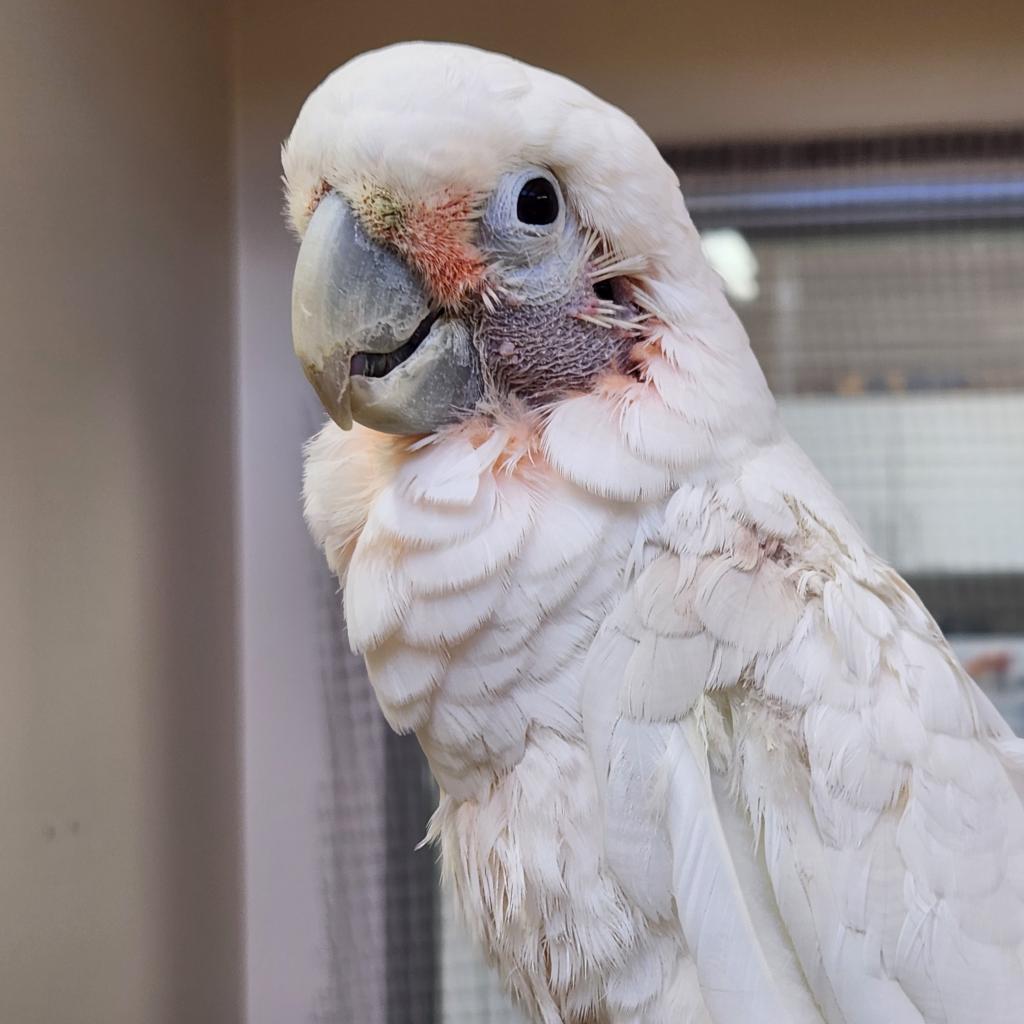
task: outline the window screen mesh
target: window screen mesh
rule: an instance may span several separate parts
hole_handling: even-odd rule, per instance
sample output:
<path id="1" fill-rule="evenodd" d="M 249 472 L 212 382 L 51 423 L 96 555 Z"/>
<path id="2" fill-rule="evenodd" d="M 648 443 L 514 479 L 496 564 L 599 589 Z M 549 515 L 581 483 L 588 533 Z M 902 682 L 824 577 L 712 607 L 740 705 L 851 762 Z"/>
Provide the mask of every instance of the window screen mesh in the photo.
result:
<path id="1" fill-rule="evenodd" d="M 910 578 L 971 669 L 1019 731 L 1024 731 L 1024 341 L 1024 132 L 1004 132 L 764 145 L 717 146 L 670 151 L 696 223 L 717 247 L 738 308 L 790 429 L 837 489 L 875 547 Z M 324 687 L 335 780 L 324 800 L 325 892 L 333 985 L 323 998 L 322 1020 L 357 1024 L 481 1024 L 522 1021 L 438 894 L 433 850 L 415 848 L 436 798 L 414 739 L 392 736 L 382 723 L 360 663 L 346 652 L 336 586 L 323 575 Z"/>

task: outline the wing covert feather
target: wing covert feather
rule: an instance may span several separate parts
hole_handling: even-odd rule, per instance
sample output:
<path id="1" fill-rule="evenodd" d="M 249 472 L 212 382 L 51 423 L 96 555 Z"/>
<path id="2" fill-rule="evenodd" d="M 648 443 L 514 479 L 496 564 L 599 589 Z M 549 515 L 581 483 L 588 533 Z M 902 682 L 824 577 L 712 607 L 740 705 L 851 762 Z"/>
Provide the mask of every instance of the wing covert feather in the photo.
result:
<path id="1" fill-rule="evenodd" d="M 759 455 L 732 487 L 681 485 L 668 502 L 661 545 L 597 638 L 603 672 L 593 666 L 585 681 L 588 735 L 603 784 L 610 862 L 650 913 L 674 904 L 713 1020 L 755 1019 L 716 1003 L 722 985 L 736 993 L 775 991 L 785 1019 L 867 1024 L 1013 1024 L 1024 1011 L 1024 813 L 1019 790 L 1023 750 L 963 671 L 919 600 L 895 572 L 871 554 L 831 493 L 792 442 L 783 442 Z M 739 882 L 736 823 L 761 859 Z M 751 904 L 768 906 L 777 931 L 751 925 Z M 646 856 L 629 862 L 639 844 Z M 734 842 L 723 840 L 728 819 Z"/>

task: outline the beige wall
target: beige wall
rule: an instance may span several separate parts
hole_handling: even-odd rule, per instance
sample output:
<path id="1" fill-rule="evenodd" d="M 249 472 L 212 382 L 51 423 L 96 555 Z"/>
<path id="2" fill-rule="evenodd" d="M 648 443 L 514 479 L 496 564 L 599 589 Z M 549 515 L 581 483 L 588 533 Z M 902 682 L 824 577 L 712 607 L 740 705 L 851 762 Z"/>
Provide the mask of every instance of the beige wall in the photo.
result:
<path id="1" fill-rule="evenodd" d="M 284 131 L 302 98 L 328 71 L 359 51 L 404 39 L 445 39 L 500 50 L 565 73 L 629 110 L 658 141 L 836 133 L 883 128 L 1024 121 L 1024 5 L 1017 0 L 902 0 L 892 3 L 823 2 L 819 0 L 665 0 L 631 5 L 618 0 L 524 0 L 518 3 L 471 0 L 347 4 L 329 0 L 244 0 L 239 28 L 244 118 L 258 112 L 265 138 Z"/>
<path id="2" fill-rule="evenodd" d="M 629 110 L 660 142 L 845 133 L 876 129 L 1024 121 L 1024 3 L 1012 0 L 837 4 L 812 0 L 666 2 L 628 5 L 620 0 L 536 0 L 343 3 L 336 0 L 240 0 L 235 62 L 240 251 L 240 360 L 242 469 L 243 679 L 245 710 L 248 991 L 251 1024 L 306 1020 L 331 990 L 323 926 L 324 848 L 323 798 L 331 779 L 323 732 L 322 630 L 336 628 L 317 605 L 317 559 L 304 533 L 298 503 L 300 445 L 319 419 L 289 347 L 289 287 L 295 248 L 281 221 L 279 149 L 306 94 L 334 67 L 362 50 L 405 38 L 449 39 L 499 49 L 567 73 Z M 384 1013 L 378 977 L 363 978 L 367 1001 Z M 374 932 L 361 931 L 364 960 L 373 961 Z"/>
<path id="3" fill-rule="evenodd" d="M 0 368 L 0 1001 L 2 1024 L 226 1024 L 239 1019 L 239 904 L 234 690 L 233 415 L 231 224 L 225 18 L 201 0 L 5 0 L 0 15 L 0 299 L 3 340 Z"/>

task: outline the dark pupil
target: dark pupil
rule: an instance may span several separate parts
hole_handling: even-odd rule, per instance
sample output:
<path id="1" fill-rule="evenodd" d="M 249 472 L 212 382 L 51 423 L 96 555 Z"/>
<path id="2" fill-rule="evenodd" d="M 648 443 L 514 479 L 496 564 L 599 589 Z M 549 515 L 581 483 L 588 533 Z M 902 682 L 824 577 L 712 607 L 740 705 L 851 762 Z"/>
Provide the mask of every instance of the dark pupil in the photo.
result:
<path id="1" fill-rule="evenodd" d="M 553 223 L 558 215 L 558 200 L 553 183 L 539 177 L 527 181 L 520 191 L 517 204 L 517 216 L 520 221 L 527 224 L 541 225 Z"/>

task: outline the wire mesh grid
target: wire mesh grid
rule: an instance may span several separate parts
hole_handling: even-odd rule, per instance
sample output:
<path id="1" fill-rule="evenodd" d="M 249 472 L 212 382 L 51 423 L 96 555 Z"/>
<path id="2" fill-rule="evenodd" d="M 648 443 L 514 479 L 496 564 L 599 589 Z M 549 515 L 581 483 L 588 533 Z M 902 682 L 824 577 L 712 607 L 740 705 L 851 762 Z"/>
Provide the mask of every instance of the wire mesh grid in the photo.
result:
<path id="1" fill-rule="evenodd" d="M 721 230 L 718 260 L 788 426 L 839 492 L 870 540 L 917 587 L 964 660 L 1018 729 L 1024 730 L 1024 434 L 1024 130 L 763 145 L 728 145 L 669 150 L 697 225 L 707 235 Z M 414 738 L 391 736 L 378 713 L 361 664 L 347 652 L 342 632 L 337 588 L 324 572 L 316 578 L 323 595 L 323 665 L 333 784 L 325 802 L 325 895 L 333 984 L 323 1001 L 323 1021 L 400 1024 L 514 1024 L 523 1020 L 464 933 L 438 887 L 433 851 L 416 848 L 436 798 Z"/>

